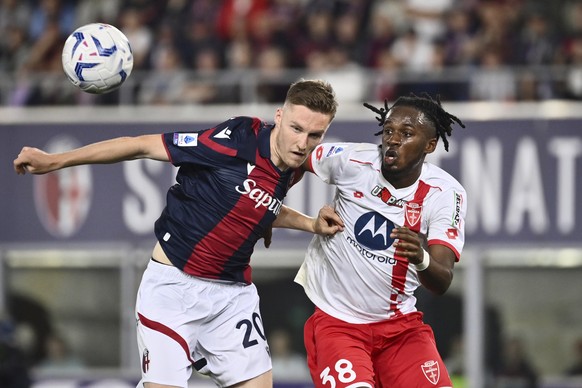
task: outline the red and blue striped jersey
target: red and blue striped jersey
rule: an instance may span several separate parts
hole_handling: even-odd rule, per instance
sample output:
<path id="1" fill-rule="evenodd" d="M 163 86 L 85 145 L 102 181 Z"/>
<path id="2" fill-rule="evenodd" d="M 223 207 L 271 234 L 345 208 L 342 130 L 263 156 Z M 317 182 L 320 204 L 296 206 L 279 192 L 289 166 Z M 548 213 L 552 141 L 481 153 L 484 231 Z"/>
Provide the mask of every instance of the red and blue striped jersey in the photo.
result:
<path id="1" fill-rule="evenodd" d="M 234 117 L 212 128 L 190 133 L 177 132 L 162 134 L 163 141 L 172 164 L 179 167 L 175 184 L 168 190 L 166 207 L 155 224 L 155 234 L 168 258 L 176 267 L 191 275 L 204 278 L 251 283 L 251 272 L 250 259 L 256 243 L 270 227 L 281 210 L 284 197 L 300 171 L 291 169 L 282 172 L 271 162 L 270 137 L 273 126 L 253 117 Z"/>

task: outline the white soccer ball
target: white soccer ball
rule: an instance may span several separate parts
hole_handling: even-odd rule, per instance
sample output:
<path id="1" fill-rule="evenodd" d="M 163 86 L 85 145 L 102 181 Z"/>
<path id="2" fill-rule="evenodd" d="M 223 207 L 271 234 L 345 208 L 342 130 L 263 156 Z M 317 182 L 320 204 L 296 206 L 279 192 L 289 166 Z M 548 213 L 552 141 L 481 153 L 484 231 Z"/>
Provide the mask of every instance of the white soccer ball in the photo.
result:
<path id="1" fill-rule="evenodd" d="M 120 87 L 131 73 L 133 66 L 133 57 L 131 48 L 128 40 L 122 32 L 112 25 L 100 23 L 93 23 L 78 28 L 69 36 L 65 42 L 62 55 L 62 62 L 64 71 L 71 82 L 85 92 L 96 94 L 108 93 Z"/>

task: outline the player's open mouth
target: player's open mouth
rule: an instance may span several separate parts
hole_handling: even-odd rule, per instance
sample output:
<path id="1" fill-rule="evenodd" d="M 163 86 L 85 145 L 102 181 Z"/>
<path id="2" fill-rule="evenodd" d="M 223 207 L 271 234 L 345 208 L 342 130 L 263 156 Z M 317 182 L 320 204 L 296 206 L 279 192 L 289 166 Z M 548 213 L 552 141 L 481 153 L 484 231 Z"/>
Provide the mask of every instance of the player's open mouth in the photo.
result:
<path id="1" fill-rule="evenodd" d="M 385 163 L 392 164 L 395 162 L 398 157 L 398 153 L 396 151 L 392 150 L 387 150 L 389 151 L 386 151 L 384 158 Z"/>

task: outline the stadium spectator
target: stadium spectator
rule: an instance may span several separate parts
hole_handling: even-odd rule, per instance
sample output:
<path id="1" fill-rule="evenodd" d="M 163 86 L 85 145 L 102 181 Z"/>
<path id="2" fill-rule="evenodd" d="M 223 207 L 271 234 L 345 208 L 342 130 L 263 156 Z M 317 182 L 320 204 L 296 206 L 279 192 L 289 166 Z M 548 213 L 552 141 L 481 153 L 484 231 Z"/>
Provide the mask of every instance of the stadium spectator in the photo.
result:
<path id="1" fill-rule="evenodd" d="M 405 9 L 411 24 L 412 29 L 419 38 L 428 42 L 433 42 L 436 40 L 441 39 L 446 29 L 445 15 L 455 4 L 455 0 L 435 0 L 431 1 L 417 0 L 404 0 Z"/>
<path id="2" fill-rule="evenodd" d="M 51 333 L 45 340 L 46 357 L 39 362 L 37 369 L 40 371 L 58 375 L 59 374 L 70 372 L 81 372 L 86 371 L 86 367 L 84 361 L 76 355 L 63 335 L 56 333 Z"/>
<path id="3" fill-rule="evenodd" d="M 516 97 L 517 80 L 515 75 L 508 66 L 503 63 L 502 54 L 493 47 L 487 47 L 483 49 L 480 58 L 480 66 L 473 69 L 474 73 L 471 76 L 469 82 L 469 91 L 471 99 L 477 101 L 514 101 Z"/>
<path id="4" fill-rule="evenodd" d="M 475 38 L 474 16 L 470 10 L 459 8 L 451 9 L 446 18 L 446 24 L 447 28 L 442 41 L 445 47 L 445 64 L 448 66 L 464 66 L 474 64 L 476 59 L 478 45 Z"/>
<path id="5" fill-rule="evenodd" d="M 75 11 L 74 28 L 75 28 L 98 21 L 104 23 L 115 25 L 116 24 L 120 9 L 122 0 L 102 0 L 98 1 L 90 0 L 81 0 L 76 2 Z"/>
<path id="6" fill-rule="evenodd" d="M 73 5 L 67 1 L 63 0 L 40 0 L 34 3 L 32 10 L 29 27 L 29 35 L 31 39 L 35 40 L 43 38 L 50 24 L 55 23 L 58 33 L 63 36 L 67 36 L 74 28 L 75 13 Z"/>
<path id="7" fill-rule="evenodd" d="M 204 104 L 224 102 L 227 101 L 229 90 L 223 84 L 220 71 L 221 61 L 221 54 L 219 50 L 211 47 L 207 47 L 199 50 L 193 60 L 194 72 L 193 76 L 189 78 L 186 89 L 183 102 L 193 104 Z"/>
<path id="8" fill-rule="evenodd" d="M 367 86 L 363 70 L 359 64 L 349 58 L 349 53 L 344 49 L 340 47 L 333 47 L 324 52 L 312 52 L 309 59 L 309 65 L 307 72 L 310 78 L 320 78 L 325 79 L 333 85 L 339 102 L 359 102 L 366 96 Z"/>
<path id="9" fill-rule="evenodd" d="M 144 22 L 144 18 L 139 8 L 126 8 L 121 11 L 121 15 L 119 17 L 119 28 L 127 37 L 131 45 L 135 70 L 147 69 L 147 59 L 152 48 L 153 38 L 153 32 Z"/>
<path id="10" fill-rule="evenodd" d="M 23 351 L 18 347 L 14 338 L 15 326 L 13 321 L 4 317 L 0 317 L 0 386 L 4 388 L 28 388 L 32 386 L 32 381 L 29 369 L 29 364 Z"/>
<path id="11" fill-rule="evenodd" d="M 433 58 L 434 50 L 434 43 L 420 38 L 414 30 L 410 28 L 404 34 L 400 35 L 394 42 L 391 49 L 394 57 L 399 63 L 402 68 L 408 71 L 427 71 L 431 69 L 430 65 Z"/>
<path id="12" fill-rule="evenodd" d="M 16 0 L 2 0 L 0 3 L 0 46 L 9 44 L 5 35 L 5 32 L 10 29 L 16 27 L 24 29 L 28 29 L 30 24 L 31 12 L 31 5 L 29 2 Z M 28 37 L 28 33 L 23 34 Z"/>
<path id="13" fill-rule="evenodd" d="M 381 12 L 377 12 L 371 14 L 370 24 L 367 31 L 367 35 L 362 44 L 362 65 L 369 68 L 373 68 L 379 65 L 380 60 L 379 58 L 385 50 L 389 50 L 398 35 L 394 22 L 389 16 Z"/>
<path id="14" fill-rule="evenodd" d="M 179 53 L 173 46 L 158 47 L 152 60 L 152 66 L 150 74 L 141 85 L 139 92 L 139 102 L 143 104 L 160 105 L 164 105 L 179 104 L 185 101 L 186 87 L 188 76 L 184 69 Z"/>
<path id="15" fill-rule="evenodd" d="M 309 73 L 316 63 L 324 64 L 339 51 L 347 51 L 350 61 L 361 66 L 366 84 L 374 84 L 374 71 L 383 52 L 389 48 L 402 67 L 398 69 L 399 76 L 412 69 L 440 74 L 442 70 L 432 67 L 434 45 L 443 45 L 445 50 L 444 74 L 455 82 L 466 83 L 472 75 L 459 67 L 472 67 L 476 74 L 489 65 L 481 58 L 486 51 L 494 51 L 501 68 L 512 77 L 513 91 L 487 91 L 481 99 L 490 99 L 539 101 L 555 98 L 579 99 L 576 42 L 582 31 L 582 5 L 577 1 L 562 0 L 550 3 L 539 0 L 438 1 L 400 0 L 360 0 L 356 1 L 288 0 L 259 1 L 231 0 L 224 2 L 205 0 L 156 1 L 134 0 L 73 1 L 69 0 L 2 0 L 0 7 L 0 85 L 3 90 L 1 103 L 18 105 L 77 104 L 139 104 L 139 84 L 148 78 L 149 59 L 159 40 L 163 39 L 169 26 L 173 33 L 185 70 L 195 72 L 195 59 L 199 52 L 212 48 L 218 53 L 223 89 L 212 102 L 229 103 L 248 98 L 253 101 L 258 85 L 249 75 L 258 73 L 258 56 L 265 50 L 279 49 L 286 54 L 286 81 L 292 81 L 298 72 Z M 65 37 L 81 24 L 97 21 L 108 22 L 117 26 L 128 36 L 134 50 L 134 90 L 124 90 L 123 100 L 116 94 L 98 97 L 79 95 L 67 85 L 58 62 L 58 54 Z M 240 76 L 240 68 L 233 68 L 229 58 L 232 45 L 239 45 L 244 41 L 252 61 L 245 78 Z M 520 66 L 541 66 L 519 78 Z M 454 100 L 468 100 L 475 98 L 463 92 Z M 55 26 L 58 34 L 54 45 L 46 44 L 55 37 Z M 246 82 L 244 96 L 240 93 L 243 78 Z"/>
<path id="16" fill-rule="evenodd" d="M 275 383 L 304 383 L 310 380 L 309 370 L 307 367 L 306 356 L 295 351 L 292 346 L 292 340 L 289 331 L 283 328 L 279 328 L 271 331 L 269 338 L 269 348 L 272 356 L 273 368 L 273 379 Z"/>
<path id="17" fill-rule="evenodd" d="M 265 103 L 274 103 L 283 100 L 287 89 L 285 71 L 288 67 L 287 56 L 283 49 L 276 46 L 270 46 L 265 48 L 257 55 L 257 67 L 259 80 L 257 88 L 258 102 Z"/>
<path id="18" fill-rule="evenodd" d="M 375 69 L 377 73 L 373 83 L 373 93 L 372 98 L 378 100 L 383 100 L 394 101 L 400 93 L 398 89 L 399 83 L 399 71 L 400 67 L 399 63 L 393 55 L 390 49 L 384 49 L 379 52 L 377 56 Z"/>
<path id="19" fill-rule="evenodd" d="M 510 388 L 514 387 L 533 388 L 538 388 L 538 378 L 536 369 L 530 361 L 526 351 L 525 345 L 522 339 L 513 336 L 505 341 L 501 364 L 495 372 L 495 387 L 500 388 Z"/>
<path id="20" fill-rule="evenodd" d="M 321 9 L 316 9 L 305 15 L 303 21 L 302 32 L 299 36 L 295 38 L 294 51 L 294 55 L 297 59 L 296 66 L 303 67 L 309 66 L 309 58 L 312 53 L 326 53 L 333 45 L 333 14 L 325 6 Z"/>
<path id="21" fill-rule="evenodd" d="M 581 338 L 574 342 L 573 348 L 573 355 L 572 360 L 567 368 L 564 372 L 565 375 L 570 376 L 582 376 L 582 338 Z"/>

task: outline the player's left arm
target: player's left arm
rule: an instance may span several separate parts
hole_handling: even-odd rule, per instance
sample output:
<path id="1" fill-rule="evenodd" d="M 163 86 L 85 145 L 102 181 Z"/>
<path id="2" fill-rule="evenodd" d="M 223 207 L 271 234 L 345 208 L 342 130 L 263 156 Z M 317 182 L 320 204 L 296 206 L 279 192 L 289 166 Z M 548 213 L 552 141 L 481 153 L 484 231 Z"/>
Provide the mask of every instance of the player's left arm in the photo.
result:
<path id="1" fill-rule="evenodd" d="M 408 259 L 411 265 L 422 266 L 423 260 L 426 266 L 428 260 L 428 267 L 422 270 L 417 270 L 420 282 L 424 287 L 437 294 L 444 294 L 451 285 L 453 277 L 453 270 L 456 259 L 456 255 L 451 249 L 444 245 L 436 244 L 430 245 L 428 251 L 423 250 L 423 239 L 415 232 L 405 227 L 393 228 L 391 237 L 397 240 L 395 246 L 399 255 Z M 428 258 L 424 259 L 427 254 Z"/>
<path id="2" fill-rule="evenodd" d="M 332 207 L 328 205 L 324 205 L 319 211 L 317 217 L 310 217 L 296 210 L 284 205 L 282 210 L 273 223 L 273 227 L 294 229 L 327 236 L 333 235 L 344 228 L 344 223 Z"/>
<path id="3" fill-rule="evenodd" d="M 24 174 L 28 172 L 34 174 L 42 174 L 69 167 L 88 164 L 107 164 L 136 159 L 145 158 L 162 161 L 169 161 L 162 138 L 158 133 L 154 135 L 143 135 L 135 137 L 119 137 L 94 143 L 62 153 L 48 153 L 33 147 L 23 147 L 21 151 L 13 163 L 15 171 L 19 174 Z"/>
<path id="4" fill-rule="evenodd" d="M 265 248 L 269 248 L 272 241 L 272 227 L 300 230 L 326 236 L 330 236 L 344 229 L 344 223 L 332 207 L 328 205 L 324 205 L 320 210 L 317 217 L 310 217 L 296 210 L 283 205 L 282 210 L 273 223 L 271 228 L 268 228 L 263 236 Z"/>

